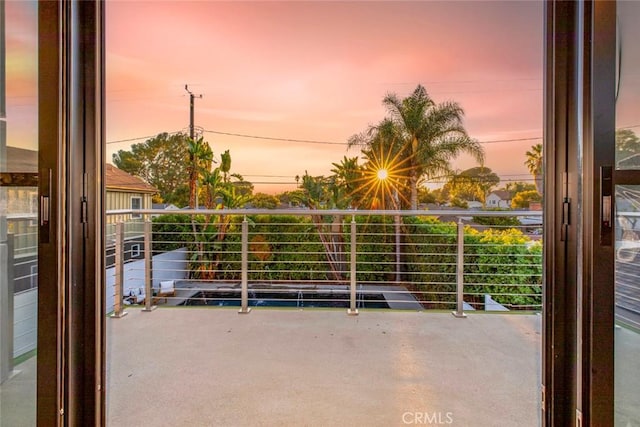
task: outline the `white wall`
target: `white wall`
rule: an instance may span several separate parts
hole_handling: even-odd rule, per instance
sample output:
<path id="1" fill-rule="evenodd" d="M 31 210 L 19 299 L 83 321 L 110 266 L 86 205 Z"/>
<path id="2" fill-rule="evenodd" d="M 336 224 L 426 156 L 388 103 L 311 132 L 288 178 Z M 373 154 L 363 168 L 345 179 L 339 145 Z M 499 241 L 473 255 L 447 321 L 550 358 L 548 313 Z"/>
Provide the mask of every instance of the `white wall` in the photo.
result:
<path id="1" fill-rule="evenodd" d="M 493 193 L 488 196 L 487 195 L 486 204 L 488 208 L 510 208 L 510 202 L 511 201 L 502 199 L 497 195 Z"/>
<path id="2" fill-rule="evenodd" d="M 14 345 L 13 357 L 17 357 L 35 349 L 37 344 L 37 315 L 38 289 L 34 288 L 14 295 L 13 341 Z M 154 286 L 161 280 L 178 280 L 187 278 L 187 256 L 186 249 L 178 250 L 155 256 L 153 260 L 154 276 Z M 144 286 L 144 259 L 124 264 L 124 289 Z M 113 311 L 115 299 L 115 267 L 106 270 L 106 306 L 107 313 Z"/>
<path id="3" fill-rule="evenodd" d="M 35 349 L 37 344 L 37 287 L 14 295 L 14 358 Z"/>
<path id="4" fill-rule="evenodd" d="M 165 280 L 179 280 L 186 279 L 188 274 L 187 253 L 186 247 L 177 250 L 157 255 L 152 258 L 153 287 L 159 287 L 159 282 Z M 137 260 L 124 264 L 124 272 L 123 291 L 125 295 L 129 294 L 128 290 L 145 286 L 144 280 L 145 274 L 145 264 L 144 260 Z M 115 300 L 115 267 L 111 267 L 106 270 L 106 312 L 109 313 L 114 310 Z"/>

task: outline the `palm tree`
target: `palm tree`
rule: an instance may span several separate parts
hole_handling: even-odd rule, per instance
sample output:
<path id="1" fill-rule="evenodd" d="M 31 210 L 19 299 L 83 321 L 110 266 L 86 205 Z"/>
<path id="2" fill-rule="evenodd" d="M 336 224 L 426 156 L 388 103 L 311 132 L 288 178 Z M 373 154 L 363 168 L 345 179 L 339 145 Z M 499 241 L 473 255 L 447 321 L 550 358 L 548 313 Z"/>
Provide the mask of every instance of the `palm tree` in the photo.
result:
<path id="1" fill-rule="evenodd" d="M 221 154 L 220 168 L 220 172 L 222 172 L 223 179 L 226 184 L 230 181 L 229 173 L 230 175 L 231 165 L 231 157 L 230 152 L 231 151 L 227 150 Z"/>
<path id="2" fill-rule="evenodd" d="M 363 173 L 362 167 L 358 163 L 358 157 L 349 158 L 345 155 L 339 163 L 332 163 L 333 169 L 331 169 L 332 174 L 331 181 L 337 193 L 339 189 L 341 194 L 336 198 L 344 199 L 343 201 L 351 207 L 356 208 L 361 200 L 359 192 L 362 183 Z"/>
<path id="3" fill-rule="evenodd" d="M 527 160 L 526 158 L 525 164 L 532 175 L 533 175 L 536 189 L 541 196 L 543 193 L 543 147 L 541 143 L 539 143 L 531 147 L 531 150 L 527 151 L 526 154 Z"/>
<path id="4" fill-rule="evenodd" d="M 442 175 L 447 175 L 452 172 L 450 161 L 462 153 L 472 154 L 480 163 L 484 161 L 484 151 L 477 141 L 469 137 L 462 124 L 464 112 L 456 102 L 446 102 L 437 104 L 430 98 L 422 85 L 418 85 L 411 95 L 400 100 L 396 94 L 388 94 L 382 101 L 390 116 L 377 126 L 370 128 L 366 134 L 356 135 L 350 139 L 350 145 L 363 143 L 372 153 L 381 149 L 375 145 L 388 144 L 388 154 L 397 161 L 406 162 L 405 173 L 408 181 L 410 208 L 417 209 L 417 187 L 419 179 Z"/>
<path id="5" fill-rule="evenodd" d="M 197 184 L 200 177 L 203 172 L 210 172 L 213 160 L 213 154 L 209 144 L 201 137 L 196 140 L 189 139 L 188 143 L 189 165 L 188 163 L 189 179 L 189 206 L 191 209 L 195 208 L 197 201 Z"/>
<path id="6" fill-rule="evenodd" d="M 204 171 L 202 178 L 202 183 L 204 188 L 205 194 L 205 207 L 210 210 L 215 209 L 215 205 L 216 199 L 218 195 L 223 184 L 223 180 L 220 174 L 220 168 L 216 168 L 212 171 Z"/>

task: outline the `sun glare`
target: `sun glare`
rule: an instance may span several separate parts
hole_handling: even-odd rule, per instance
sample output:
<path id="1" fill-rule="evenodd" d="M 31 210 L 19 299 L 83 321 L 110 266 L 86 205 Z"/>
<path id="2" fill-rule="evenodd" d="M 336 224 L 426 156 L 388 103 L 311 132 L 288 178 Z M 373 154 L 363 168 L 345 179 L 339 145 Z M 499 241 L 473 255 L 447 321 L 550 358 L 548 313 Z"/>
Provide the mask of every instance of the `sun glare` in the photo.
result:
<path id="1" fill-rule="evenodd" d="M 410 169 L 407 159 L 402 159 L 399 152 L 394 155 L 391 151 L 382 147 L 378 147 L 367 153 L 367 166 L 354 193 L 359 193 L 363 195 L 362 199 L 368 201 L 368 207 L 372 209 L 377 209 L 398 208 L 400 201 L 408 203 L 404 195 L 406 192 L 406 182 Z"/>

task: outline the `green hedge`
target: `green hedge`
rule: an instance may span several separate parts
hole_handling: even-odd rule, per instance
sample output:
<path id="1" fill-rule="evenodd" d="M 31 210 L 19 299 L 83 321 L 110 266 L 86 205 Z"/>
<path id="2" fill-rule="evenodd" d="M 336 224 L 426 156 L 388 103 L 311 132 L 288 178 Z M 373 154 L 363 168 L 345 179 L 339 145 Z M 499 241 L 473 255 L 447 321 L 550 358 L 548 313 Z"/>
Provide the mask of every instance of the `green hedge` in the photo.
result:
<path id="1" fill-rule="evenodd" d="M 350 217 L 345 217 L 333 229 L 339 256 L 334 265 L 340 272 L 338 276 L 331 273 L 331 267 L 315 224 L 310 217 L 296 216 L 255 215 L 247 217 L 249 224 L 249 280 L 255 282 L 323 282 L 325 281 L 349 283 Z M 485 294 L 490 294 L 497 301 L 514 309 L 533 309 L 541 303 L 542 245 L 515 229 L 478 231 L 466 225 L 464 259 L 465 301 L 475 304 L 481 310 Z M 401 273 L 402 285 L 408 288 L 427 308 L 452 308 L 455 302 L 457 250 L 457 224 L 441 222 L 432 217 L 403 217 L 401 221 Z M 205 216 L 195 216 L 193 225 L 188 215 L 164 215 L 155 219 L 153 229 L 154 252 L 171 250 L 186 246 L 190 252 L 190 278 L 202 279 L 240 281 L 241 216 L 228 217 L 227 231 L 221 238 L 216 224 L 207 224 Z M 363 216 L 356 216 L 358 237 L 357 274 L 358 283 L 380 284 L 395 281 L 395 226 L 393 217 Z M 331 222 L 332 218 L 324 216 L 323 221 Z"/>

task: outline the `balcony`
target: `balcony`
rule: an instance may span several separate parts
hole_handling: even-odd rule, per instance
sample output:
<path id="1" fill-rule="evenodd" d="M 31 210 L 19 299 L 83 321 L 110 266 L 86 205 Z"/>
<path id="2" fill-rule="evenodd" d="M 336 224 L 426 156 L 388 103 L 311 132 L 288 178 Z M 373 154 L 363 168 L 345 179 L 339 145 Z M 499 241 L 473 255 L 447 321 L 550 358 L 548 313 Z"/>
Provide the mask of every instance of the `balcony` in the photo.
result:
<path id="1" fill-rule="evenodd" d="M 410 424 L 435 425 L 451 419 L 456 426 L 538 426 L 540 410 L 540 316 L 533 314 L 471 314 L 465 319 L 456 318 L 449 313 L 426 311 L 363 311 L 357 316 L 347 316 L 343 310 L 299 309 L 255 309 L 248 315 L 239 315 L 233 308 L 162 308 L 149 313 L 130 306 L 127 317 L 107 321 L 108 364 L 107 371 L 107 396 L 108 424 L 113 426 L 210 425 L 358 425 L 389 426 Z"/>
<path id="2" fill-rule="evenodd" d="M 108 213 L 106 264 L 107 338 L 107 408 L 109 425 L 334 425 L 370 425 L 441 424 L 490 426 L 539 424 L 541 369 L 541 260 L 538 212 L 485 212 L 377 212 L 335 211 L 293 211 L 221 211 L 139 212 L 121 211 Z M 31 425 L 35 417 L 33 402 L 35 367 L 32 316 L 17 318 L 35 311 L 35 302 L 21 302 L 38 290 L 27 285 L 37 275 L 17 271 L 29 262 L 33 249 L 31 218 L 13 221 L 11 240 L 16 262 L 15 283 L 26 283 L 15 293 L 16 315 L 16 335 L 14 375 L 3 386 L 2 406 L 16 408 L 15 425 Z M 618 249 L 618 276 L 628 284 L 618 292 L 618 305 L 637 318 L 635 254 L 624 244 Z M 616 416 L 622 420 L 637 417 L 637 402 L 632 391 L 640 364 L 630 358 L 615 372 L 620 390 Z M 621 328 L 616 331 L 616 353 L 633 354 L 640 341 L 633 329 Z M 172 291 L 163 293 L 162 282 L 171 283 Z M 516 214 L 521 226 L 511 221 Z"/>
<path id="3" fill-rule="evenodd" d="M 481 224 L 467 212 L 421 212 L 419 218 L 408 212 L 294 211 L 189 211 L 157 216 L 158 212 L 144 211 L 141 218 L 126 218 L 127 212 L 115 212 L 107 233 L 107 301 L 113 302 L 108 328 L 108 420 L 111 425 L 386 425 L 453 423 L 457 425 L 539 425 L 540 406 L 541 251 L 537 211 L 518 214 L 529 219 L 529 226 L 504 225 L 515 213 L 491 212 L 484 216 L 499 219 Z M 171 292 L 163 293 L 163 283 L 169 282 Z"/>
<path id="4" fill-rule="evenodd" d="M 127 303 L 145 302 L 145 309 L 150 310 L 158 303 L 166 305 L 237 305 L 245 313 L 251 306 L 342 307 L 354 315 L 361 309 L 454 310 L 459 317 L 469 310 L 536 312 L 542 308 L 542 276 L 541 213 L 492 211 L 472 214 L 467 211 L 371 211 L 243 210 L 203 211 L 157 212 L 137 210 L 135 218 L 125 218 L 129 211 L 114 211 L 108 216 L 106 265 L 107 309 L 119 316 Z"/>

